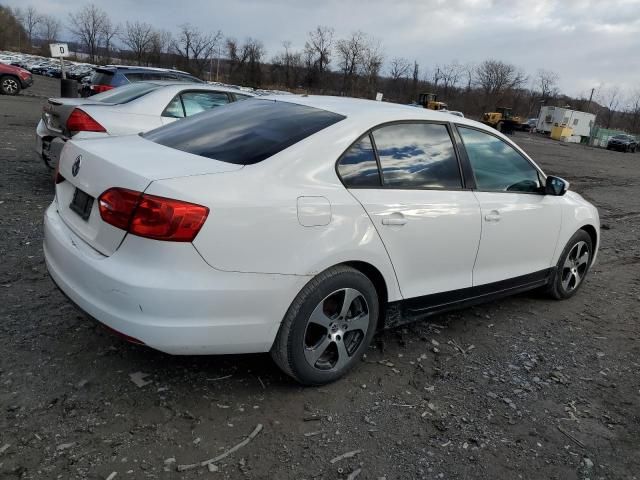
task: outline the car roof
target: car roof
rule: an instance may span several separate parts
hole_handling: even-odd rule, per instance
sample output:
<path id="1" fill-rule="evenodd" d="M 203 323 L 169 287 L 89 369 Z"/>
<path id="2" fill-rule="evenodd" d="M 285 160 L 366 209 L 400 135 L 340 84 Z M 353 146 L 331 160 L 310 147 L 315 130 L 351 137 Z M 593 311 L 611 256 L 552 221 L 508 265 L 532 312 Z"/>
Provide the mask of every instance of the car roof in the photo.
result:
<path id="1" fill-rule="evenodd" d="M 414 107 L 414 106 L 347 97 L 311 95 L 269 95 L 260 97 L 264 100 L 282 101 L 317 108 L 335 113 L 357 121 L 360 120 L 369 124 L 379 124 L 387 122 L 406 120 L 447 121 L 477 126 L 481 123 L 446 112 Z"/>
<path id="2" fill-rule="evenodd" d="M 151 84 L 160 86 L 165 88 L 169 88 L 173 87 L 177 90 L 187 88 L 191 90 L 211 90 L 224 92 L 237 93 L 250 96 L 256 96 L 253 92 L 241 91 L 236 88 L 210 84 L 202 83 L 180 81 L 164 80 L 160 80 L 158 81 L 149 81 L 135 82 L 136 85 L 141 84 Z"/>
<path id="3" fill-rule="evenodd" d="M 106 65 L 96 67 L 96 70 L 114 71 L 117 70 L 134 70 L 142 72 L 165 72 L 178 73 L 186 75 L 193 76 L 193 75 L 187 72 L 175 69 L 162 68 L 156 67 L 148 67 L 128 65 Z"/>

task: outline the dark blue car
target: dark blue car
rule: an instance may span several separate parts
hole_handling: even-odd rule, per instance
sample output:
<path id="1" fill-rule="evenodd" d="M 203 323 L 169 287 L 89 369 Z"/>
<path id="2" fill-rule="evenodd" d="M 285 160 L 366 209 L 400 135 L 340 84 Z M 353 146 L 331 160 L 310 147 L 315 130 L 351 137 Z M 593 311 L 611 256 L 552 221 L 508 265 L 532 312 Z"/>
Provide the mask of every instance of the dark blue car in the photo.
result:
<path id="1" fill-rule="evenodd" d="M 160 80 L 193 82 L 198 83 L 203 83 L 203 81 L 186 72 L 170 69 L 148 67 L 132 66 L 111 65 L 95 68 L 91 77 L 89 83 L 83 83 L 79 91 L 84 98 L 125 84 L 143 81 L 156 81 Z"/>

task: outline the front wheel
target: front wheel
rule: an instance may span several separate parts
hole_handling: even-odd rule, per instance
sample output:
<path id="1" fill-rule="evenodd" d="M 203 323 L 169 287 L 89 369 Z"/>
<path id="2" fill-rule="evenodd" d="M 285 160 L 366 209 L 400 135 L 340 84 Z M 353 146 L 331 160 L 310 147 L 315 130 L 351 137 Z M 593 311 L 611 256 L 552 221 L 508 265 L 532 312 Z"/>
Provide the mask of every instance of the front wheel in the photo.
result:
<path id="1" fill-rule="evenodd" d="M 18 81 L 15 77 L 9 76 L 2 76 L 0 79 L 0 89 L 4 95 L 17 95 L 20 91 L 20 85 Z"/>
<path id="2" fill-rule="evenodd" d="M 367 276 L 355 269 L 345 266 L 337 266 L 320 273 L 303 288 L 291 305 L 284 318 L 271 351 L 274 360 L 283 371 L 304 385 L 321 385 L 335 381 L 347 373 L 361 358 L 371 341 L 376 329 L 379 313 L 378 295 L 374 286 Z"/>
<path id="3" fill-rule="evenodd" d="M 574 295 L 583 282 L 589 270 L 593 256 L 593 247 L 591 237 L 583 230 L 578 230 L 571 238 L 565 247 L 558 261 L 555 272 L 547 288 L 547 292 L 555 299 L 567 299 Z"/>

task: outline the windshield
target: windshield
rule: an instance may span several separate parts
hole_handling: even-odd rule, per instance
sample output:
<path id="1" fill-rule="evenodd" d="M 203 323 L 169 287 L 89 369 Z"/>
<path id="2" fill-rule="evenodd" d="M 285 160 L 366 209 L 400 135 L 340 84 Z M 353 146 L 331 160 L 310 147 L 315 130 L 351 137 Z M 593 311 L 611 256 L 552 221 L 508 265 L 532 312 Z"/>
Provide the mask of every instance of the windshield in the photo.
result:
<path id="1" fill-rule="evenodd" d="M 157 84 L 142 82 L 138 82 L 115 88 L 92 96 L 90 100 L 99 102 L 113 104 L 124 104 L 141 97 L 161 87 Z"/>
<path id="2" fill-rule="evenodd" d="M 159 144 L 193 154 L 230 163 L 245 165 L 254 164 L 270 157 L 296 143 L 345 118 L 341 115 L 316 108 L 280 101 L 257 99 L 251 99 L 219 107 L 141 135 L 145 138 Z"/>

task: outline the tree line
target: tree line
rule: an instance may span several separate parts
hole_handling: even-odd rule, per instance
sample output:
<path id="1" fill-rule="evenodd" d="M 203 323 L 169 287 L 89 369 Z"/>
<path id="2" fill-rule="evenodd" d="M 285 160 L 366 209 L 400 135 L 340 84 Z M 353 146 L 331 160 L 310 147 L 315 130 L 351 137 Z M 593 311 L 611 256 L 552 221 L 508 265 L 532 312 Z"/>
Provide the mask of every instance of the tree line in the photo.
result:
<path id="1" fill-rule="evenodd" d="M 386 57 L 381 40 L 359 30 L 340 38 L 329 26 L 318 26 L 307 34 L 302 48 L 295 49 L 291 40 L 283 41 L 279 50 L 269 55 L 261 40 L 250 37 L 239 40 L 220 31 L 204 31 L 188 23 L 180 24 L 175 32 L 159 29 L 148 23 L 134 20 L 120 24 L 113 22 L 107 12 L 92 3 L 70 13 L 64 22 L 50 15 L 41 15 L 32 7 L 11 9 L 0 7 L 0 25 L 12 25 L 11 19 L 22 28 L 1 29 L 0 46 L 11 44 L 25 51 L 32 50 L 34 43 L 45 45 L 60 39 L 65 26 L 75 39 L 75 48 L 91 63 L 106 64 L 116 59 L 121 62 L 186 70 L 204 79 L 255 87 L 282 89 L 291 91 L 373 98 L 377 92 L 382 92 L 386 100 L 402 103 L 415 102 L 420 92 L 433 92 L 453 110 L 459 110 L 473 118 L 500 106 L 509 107 L 524 118 L 536 117 L 543 105 L 567 106 L 596 113 L 601 126 L 640 132 L 640 87 L 626 93 L 614 86 L 599 87 L 595 92 L 585 92 L 574 98 L 560 93 L 558 73 L 544 69 L 529 73 L 511 63 L 491 58 L 478 62 L 420 65 L 417 60 L 401 57 Z"/>

